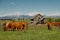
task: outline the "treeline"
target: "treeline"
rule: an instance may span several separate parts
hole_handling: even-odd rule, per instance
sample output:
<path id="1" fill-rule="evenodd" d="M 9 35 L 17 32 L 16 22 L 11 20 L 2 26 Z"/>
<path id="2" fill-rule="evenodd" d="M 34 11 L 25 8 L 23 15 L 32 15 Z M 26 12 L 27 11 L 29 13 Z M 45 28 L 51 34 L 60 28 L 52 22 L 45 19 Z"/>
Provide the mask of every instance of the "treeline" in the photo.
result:
<path id="1" fill-rule="evenodd" d="M 60 18 L 46 18 L 45 22 L 60 22 Z"/>

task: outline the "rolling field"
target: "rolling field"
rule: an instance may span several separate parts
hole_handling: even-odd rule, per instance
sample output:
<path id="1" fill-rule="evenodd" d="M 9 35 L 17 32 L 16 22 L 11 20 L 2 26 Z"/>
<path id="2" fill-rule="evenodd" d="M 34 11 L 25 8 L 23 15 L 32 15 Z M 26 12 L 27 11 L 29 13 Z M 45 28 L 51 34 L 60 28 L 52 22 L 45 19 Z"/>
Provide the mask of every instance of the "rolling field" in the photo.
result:
<path id="1" fill-rule="evenodd" d="M 2 26 L 3 28 L 2 23 L 6 21 L 0 21 L 0 40 L 60 40 L 60 29 L 57 28 L 59 27 L 55 27 L 54 25 L 53 30 L 48 30 L 47 25 L 36 25 L 38 26 L 33 25 L 29 25 L 28 30 L 20 31 L 6 31 L 4 32 L 2 28 Z"/>

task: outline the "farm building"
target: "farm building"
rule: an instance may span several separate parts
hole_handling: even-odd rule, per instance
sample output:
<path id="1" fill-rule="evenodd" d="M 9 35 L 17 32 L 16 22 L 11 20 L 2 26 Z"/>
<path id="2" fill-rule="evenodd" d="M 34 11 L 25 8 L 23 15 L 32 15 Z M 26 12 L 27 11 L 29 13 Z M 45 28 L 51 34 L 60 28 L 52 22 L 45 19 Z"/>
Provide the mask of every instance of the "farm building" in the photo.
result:
<path id="1" fill-rule="evenodd" d="M 33 18 L 31 18 L 31 23 L 36 24 L 44 24 L 45 22 L 44 23 L 45 18 L 40 14 L 36 14 L 38 15 L 33 16 Z"/>

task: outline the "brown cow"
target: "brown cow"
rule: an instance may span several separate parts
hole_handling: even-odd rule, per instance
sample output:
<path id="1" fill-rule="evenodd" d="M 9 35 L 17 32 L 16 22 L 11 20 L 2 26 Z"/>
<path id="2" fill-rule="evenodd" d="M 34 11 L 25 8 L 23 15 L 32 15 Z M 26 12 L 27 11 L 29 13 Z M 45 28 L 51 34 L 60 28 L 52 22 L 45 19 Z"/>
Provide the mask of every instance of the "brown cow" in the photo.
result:
<path id="1" fill-rule="evenodd" d="M 10 30 L 11 26 L 11 22 L 7 22 L 3 24 L 4 28 L 3 26 L 4 31 Z"/>
<path id="2" fill-rule="evenodd" d="M 60 26 L 60 22 L 54 22 L 52 23 L 56 26 Z"/>
<path id="3" fill-rule="evenodd" d="M 53 23 L 49 22 L 47 24 L 49 30 L 53 29 L 52 28 L 52 24 Z"/>
<path id="4" fill-rule="evenodd" d="M 47 25 L 48 25 L 48 29 L 51 30 L 53 25 L 59 27 L 60 29 L 60 22 L 48 22 Z"/>
<path id="5" fill-rule="evenodd" d="M 19 30 L 19 28 L 22 32 L 23 28 L 23 24 L 20 22 L 15 22 L 15 28 L 12 29 Z"/>
<path id="6" fill-rule="evenodd" d="M 4 24 L 4 31 L 9 30 L 14 30 L 12 31 L 16 30 L 20 30 L 18 29 L 22 30 L 26 27 L 27 30 L 28 26 L 27 27 L 28 23 L 26 22 L 7 22 L 5 23 Z"/>
<path id="7" fill-rule="evenodd" d="M 23 27 L 23 29 L 28 29 L 28 23 L 25 21 L 20 22 L 22 23 Z"/>
<path id="8" fill-rule="evenodd" d="M 23 27 L 22 24 L 21 24 L 18 22 L 8 22 L 4 23 L 4 31 L 10 30 L 14 30 L 13 31 L 18 29 L 22 30 Z"/>

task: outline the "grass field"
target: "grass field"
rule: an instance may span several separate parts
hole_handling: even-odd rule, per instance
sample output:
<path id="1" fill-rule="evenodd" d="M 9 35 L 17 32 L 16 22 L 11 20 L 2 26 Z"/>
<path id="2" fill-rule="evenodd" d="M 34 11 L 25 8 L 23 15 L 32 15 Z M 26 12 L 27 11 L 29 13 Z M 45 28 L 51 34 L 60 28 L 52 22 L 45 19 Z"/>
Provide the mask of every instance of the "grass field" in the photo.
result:
<path id="1" fill-rule="evenodd" d="M 43 26 L 37 25 L 38 26 L 33 25 L 29 25 L 28 30 L 20 31 L 4 31 L 6 32 L 3 31 L 1 23 L 3 23 L 3 21 L 0 21 L 0 40 L 60 40 L 60 29 L 56 28 L 58 27 L 53 27 L 53 30 L 48 30 L 46 25 L 41 25 Z"/>

